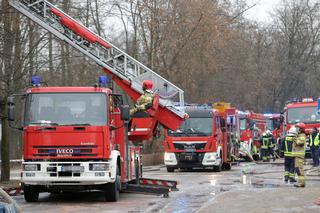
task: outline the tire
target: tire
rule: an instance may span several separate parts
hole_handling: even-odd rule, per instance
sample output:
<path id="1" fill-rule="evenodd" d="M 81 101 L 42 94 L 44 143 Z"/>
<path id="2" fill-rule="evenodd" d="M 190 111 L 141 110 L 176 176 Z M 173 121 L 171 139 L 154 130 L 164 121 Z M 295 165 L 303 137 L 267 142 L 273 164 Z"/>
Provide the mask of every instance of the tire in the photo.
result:
<path id="1" fill-rule="evenodd" d="M 26 202 L 37 202 L 39 198 L 39 189 L 38 191 L 37 187 L 30 185 L 24 185 L 23 189 L 24 193 L 24 197 Z"/>
<path id="2" fill-rule="evenodd" d="M 222 164 L 221 164 L 217 166 L 213 166 L 213 171 L 216 172 L 221 172 L 222 170 Z"/>
<path id="3" fill-rule="evenodd" d="M 216 172 L 221 172 L 222 170 L 223 163 L 222 160 L 222 154 L 220 151 L 220 157 L 219 155 L 220 160 L 221 160 L 219 165 L 217 166 L 213 166 L 213 171 Z"/>
<path id="4" fill-rule="evenodd" d="M 224 170 L 228 171 L 231 170 L 231 163 L 224 163 L 223 166 Z"/>
<path id="5" fill-rule="evenodd" d="M 168 174 L 169 173 L 173 173 L 175 169 L 171 167 L 166 167 L 167 169 Z"/>
<path id="6" fill-rule="evenodd" d="M 120 193 L 121 187 L 119 172 L 119 168 L 117 166 L 117 170 L 116 179 L 114 183 L 108 183 L 105 188 L 105 200 L 108 202 L 115 202 L 119 200 Z"/>

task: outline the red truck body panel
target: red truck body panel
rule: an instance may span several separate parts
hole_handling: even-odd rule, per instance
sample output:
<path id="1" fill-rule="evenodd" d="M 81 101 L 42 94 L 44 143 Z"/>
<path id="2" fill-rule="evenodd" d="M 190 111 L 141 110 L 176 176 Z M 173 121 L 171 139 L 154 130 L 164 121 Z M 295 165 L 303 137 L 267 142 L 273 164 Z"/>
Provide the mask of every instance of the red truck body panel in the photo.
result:
<path id="1" fill-rule="evenodd" d="M 24 128 L 23 136 L 24 142 L 23 154 L 25 160 L 46 159 L 46 160 L 67 159 L 108 159 L 110 155 L 110 146 L 108 141 L 109 135 L 109 129 L 106 127 L 89 127 L 91 126 L 80 127 L 58 126 L 56 127 L 29 126 Z"/>
<path id="2" fill-rule="evenodd" d="M 24 127 L 23 132 L 23 156 L 25 160 L 41 160 L 76 159 L 107 159 L 110 155 L 110 144 L 114 142 L 109 141 L 110 129 L 109 131 L 109 124 L 105 126 L 49 126 L 33 125 Z M 111 90 L 107 88 L 96 87 L 34 87 L 27 90 L 27 94 L 36 93 L 104 93 L 107 95 L 111 93 Z M 109 98 L 106 95 L 107 102 Z"/>

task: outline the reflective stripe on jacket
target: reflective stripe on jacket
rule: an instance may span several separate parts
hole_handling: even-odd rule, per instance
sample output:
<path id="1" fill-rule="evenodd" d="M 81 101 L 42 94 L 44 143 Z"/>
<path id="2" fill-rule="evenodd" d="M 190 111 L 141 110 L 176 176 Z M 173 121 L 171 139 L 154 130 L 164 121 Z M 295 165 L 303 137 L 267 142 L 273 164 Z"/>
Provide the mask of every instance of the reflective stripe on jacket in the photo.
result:
<path id="1" fill-rule="evenodd" d="M 284 145 L 284 156 L 287 157 L 291 157 L 293 156 L 292 152 L 293 148 L 294 138 L 293 136 L 288 136 L 285 138 Z"/>
<path id="2" fill-rule="evenodd" d="M 267 137 L 263 137 L 262 140 L 262 144 L 261 148 L 264 149 L 268 149 L 269 145 L 269 138 Z"/>
<path id="3" fill-rule="evenodd" d="M 319 146 L 320 141 L 319 137 L 319 133 L 318 132 L 314 139 L 313 138 L 312 134 L 311 133 L 309 137 L 310 141 L 310 146 L 311 148 L 314 144 L 314 146 Z"/>

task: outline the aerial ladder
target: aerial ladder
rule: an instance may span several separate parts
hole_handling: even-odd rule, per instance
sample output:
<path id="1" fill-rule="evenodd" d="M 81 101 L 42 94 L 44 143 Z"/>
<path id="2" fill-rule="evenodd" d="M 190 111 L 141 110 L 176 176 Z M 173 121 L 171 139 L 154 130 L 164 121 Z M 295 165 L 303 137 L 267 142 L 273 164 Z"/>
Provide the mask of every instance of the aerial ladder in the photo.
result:
<path id="1" fill-rule="evenodd" d="M 9 4 L 23 14 L 54 35 L 59 39 L 67 43 L 85 55 L 99 65 L 105 73 L 112 77 L 112 79 L 123 91 L 135 101 L 138 99 L 143 92 L 141 83 L 145 80 L 151 80 L 154 85 L 154 90 L 156 99 L 153 104 L 153 110 L 148 110 L 150 118 L 133 118 L 129 130 L 129 139 L 133 141 L 136 140 L 144 140 L 150 138 L 158 123 L 170 129 L 176 129 L 186 117 L 184 110 L 184 91 L 126 53 L 101 37 L 74 19 L 47 0 L 9 0 Z"/>
<path id="2" fill-rule="evenodd" d="M 153 101 L 152 107 L 146 111 L 149 116 L 145 117 L 131 117 L 127 138 L 131 141 L 140 141 L 148 139 L 153 135 L 158 123 L 169 129 L 175 130 L 187 116 L 184 111 L 184 92 L 179 88 L 144 65 L 111 43 L 107 41 L 65 13 L 47 0 L 9 0 L 10 5 L 64 42 L 70 45 L 100 66 L 105 73 L 110 76 L 115 83 L 135 102 L 143 94 L 142 85 L 144 80 L 151 80 L 154 86 L 153 91 L 155 95 Z M 154 180 L 143 178 L 138 173 L 139 168 L 136 165 L 136 180 L 131 183 L 131 181 L 126 184 L 126 190 L 165 194 L 177 185 L 175 181 Z M 126 143 L 124 148 L 125 173 L 127 178 L 129 172 L 129 143 Z M 149 185 L 159 185 L 165 188 L 155 188 Z M 164 186 L 166 183 L 170 187 Z"/>

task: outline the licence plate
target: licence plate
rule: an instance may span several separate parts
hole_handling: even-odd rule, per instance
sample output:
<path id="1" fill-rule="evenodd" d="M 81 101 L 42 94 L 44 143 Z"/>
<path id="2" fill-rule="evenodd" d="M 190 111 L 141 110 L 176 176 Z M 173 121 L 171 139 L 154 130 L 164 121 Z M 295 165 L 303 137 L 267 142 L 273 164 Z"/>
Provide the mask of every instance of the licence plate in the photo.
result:
<path id="1" fill-rule="evenodd" d="M 185 148 L 185 152 L 194 152 L 197 151 L 193 148 Z"/>
<path id="2" fill-rule="evenodd" d="M 82 166 L 61 166 L 61 172 L 82 172 L 84 171 L 84 167 Z"/>

